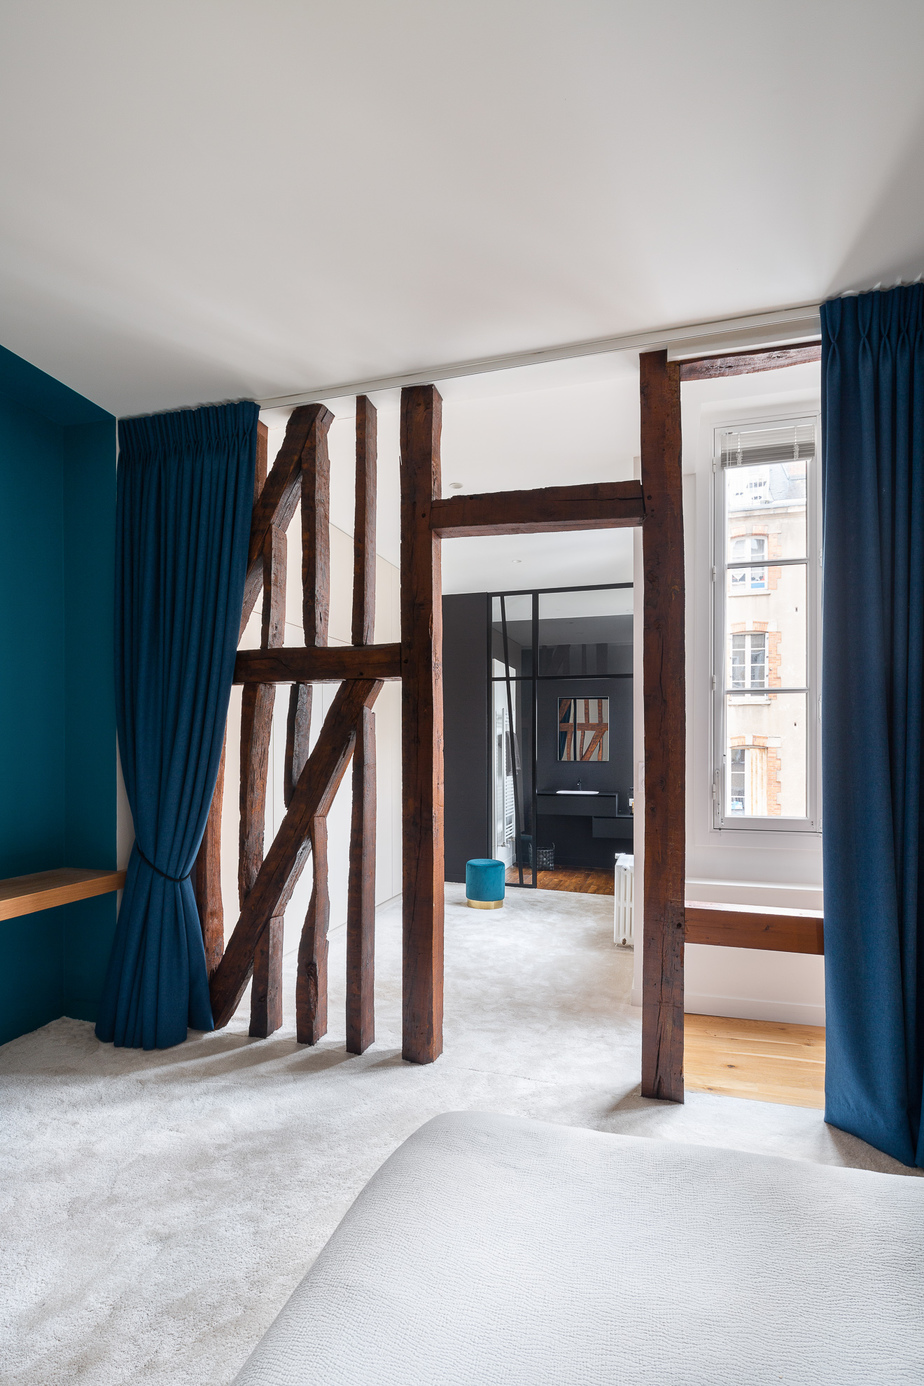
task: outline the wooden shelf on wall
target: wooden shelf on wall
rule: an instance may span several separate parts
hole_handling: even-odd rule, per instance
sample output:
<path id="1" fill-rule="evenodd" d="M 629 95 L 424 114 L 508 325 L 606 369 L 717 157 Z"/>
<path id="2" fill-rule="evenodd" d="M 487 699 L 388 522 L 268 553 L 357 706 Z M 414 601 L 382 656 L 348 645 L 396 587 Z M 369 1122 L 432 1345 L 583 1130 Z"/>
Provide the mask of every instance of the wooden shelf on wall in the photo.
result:
<path id="1" fill-rule="evenodd" d="M 119 890 L 124 886 L 125 873 L 120 871 L 102 871 L 78 868 L 61 868 L 0 880 L 0 920 L 6 920 Z"/>

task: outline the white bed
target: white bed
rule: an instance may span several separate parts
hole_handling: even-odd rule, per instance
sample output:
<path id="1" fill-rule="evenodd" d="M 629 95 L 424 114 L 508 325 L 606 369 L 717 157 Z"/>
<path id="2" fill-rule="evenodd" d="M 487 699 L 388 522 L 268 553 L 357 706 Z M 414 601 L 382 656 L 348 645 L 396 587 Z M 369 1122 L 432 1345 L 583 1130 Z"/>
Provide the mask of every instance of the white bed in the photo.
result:
<path id="1" fill-rule="evenodd" d="M 568 1386 L 793 1386 L 898 1386 L 924 1383 L 924 1181 L 698 1146 L 618 1136 L 489 1114 L 457 1113 L 436 1118 L 410 1137 L 373 1177 L 236 1379 L 235 1386 Z"/>

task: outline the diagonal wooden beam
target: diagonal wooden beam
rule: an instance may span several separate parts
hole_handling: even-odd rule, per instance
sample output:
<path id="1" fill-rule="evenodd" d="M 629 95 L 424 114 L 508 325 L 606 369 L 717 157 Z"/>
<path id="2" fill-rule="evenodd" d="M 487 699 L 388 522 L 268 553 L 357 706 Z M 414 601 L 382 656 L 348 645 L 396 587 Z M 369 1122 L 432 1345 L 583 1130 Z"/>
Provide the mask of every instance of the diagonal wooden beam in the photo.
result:
<path id="1" fill-rule="evenodd" d="M 251 890 L 210 987 L 214 1022 L 217 1029 L 226 1025 L 235 1012 L 252 973 L 255 947 L 272 917 L 284 912 L 309 854 L 311 821 L 317 815 L 326 815 L 351 758 L 363 708 L 373 705 L 383 684 L 379 681 L 358 680 L 343 684 L 337 692 L 316 745 L 307 760 L 292 797 L 291 803 Z"/>
<path id="2" fill-rule="evenodd" d="M 646 513 L 643 534 L 644 595 L 643 599 L 644 737 L 645 754 L 644 821 L 642 1096 L 683 1102 L 683 998 L 685 855 L 685 619 L 679 367 L 661 350 L 640 355 L 641 419 L 641 464 Z"/>
<path id="3" fill-rule="evenodd" d="M 245 628 L 262 590 L 262 555 L 269 530 L 275 524 L 283 533 L 287 530 L 298 503 L 301 490 L 302 458 L 314 432 L 322 428 L 326 434 L 333 416 L 322 404 L 311 404 L 295 409 L 290 417 L 284 440 L 255 507 L 252 522 L 247 575 L 245 586 L 241 631 Z"/>
<path id="4" fill-rule="evenodd" d="M 638 526 L 645 514 L 642 487 L 638 481 L 617 482 L 456 496 L 447 498 L 435 497 L 430 506 L 430 521 L 433 532 L 443 538 L 570 531 Z"/>

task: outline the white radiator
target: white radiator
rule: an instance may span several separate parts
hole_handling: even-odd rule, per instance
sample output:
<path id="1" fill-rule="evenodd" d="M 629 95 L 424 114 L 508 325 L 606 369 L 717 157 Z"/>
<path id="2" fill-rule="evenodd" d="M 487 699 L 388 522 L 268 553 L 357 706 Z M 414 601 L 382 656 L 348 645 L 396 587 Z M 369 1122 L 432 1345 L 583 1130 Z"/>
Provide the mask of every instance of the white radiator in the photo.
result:
<path id="1" fill-rule="evenodd" d="M 634 857 L 630 854 L 620 854 L 616 856 L 615 871 L 614 934 L 614 942 L 619 946 L 634 947 Z"/>

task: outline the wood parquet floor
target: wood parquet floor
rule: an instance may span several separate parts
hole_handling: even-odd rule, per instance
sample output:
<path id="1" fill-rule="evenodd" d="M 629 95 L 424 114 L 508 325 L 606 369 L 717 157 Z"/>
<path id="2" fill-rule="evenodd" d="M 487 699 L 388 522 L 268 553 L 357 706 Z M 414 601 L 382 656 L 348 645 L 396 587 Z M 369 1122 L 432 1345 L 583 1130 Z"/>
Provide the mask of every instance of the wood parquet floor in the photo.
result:
<path id="1" fill-rule="evenodd" d="M 688 1014 L 684 1018 L 684 1083 L 689 1089 L 786 1105 L 816 1108 L 824 1108 L 825 1031 L 823 1027 Z"/>
<path id="2" fill-rule="evenodd" d="M 615 892 L 614 872 L 603 870 L 585 870 L 560 868 L 550 871 L 538 871 L 538 887 L 544 889 L 578 893 L 587 893 L 613 896 Z M 518 884 L 518 870 L 512 866 L 506 872 L 506 883 L 511 884 Z M 530 881 L 531 873 L 524 869 L 524 882 Z"/>

